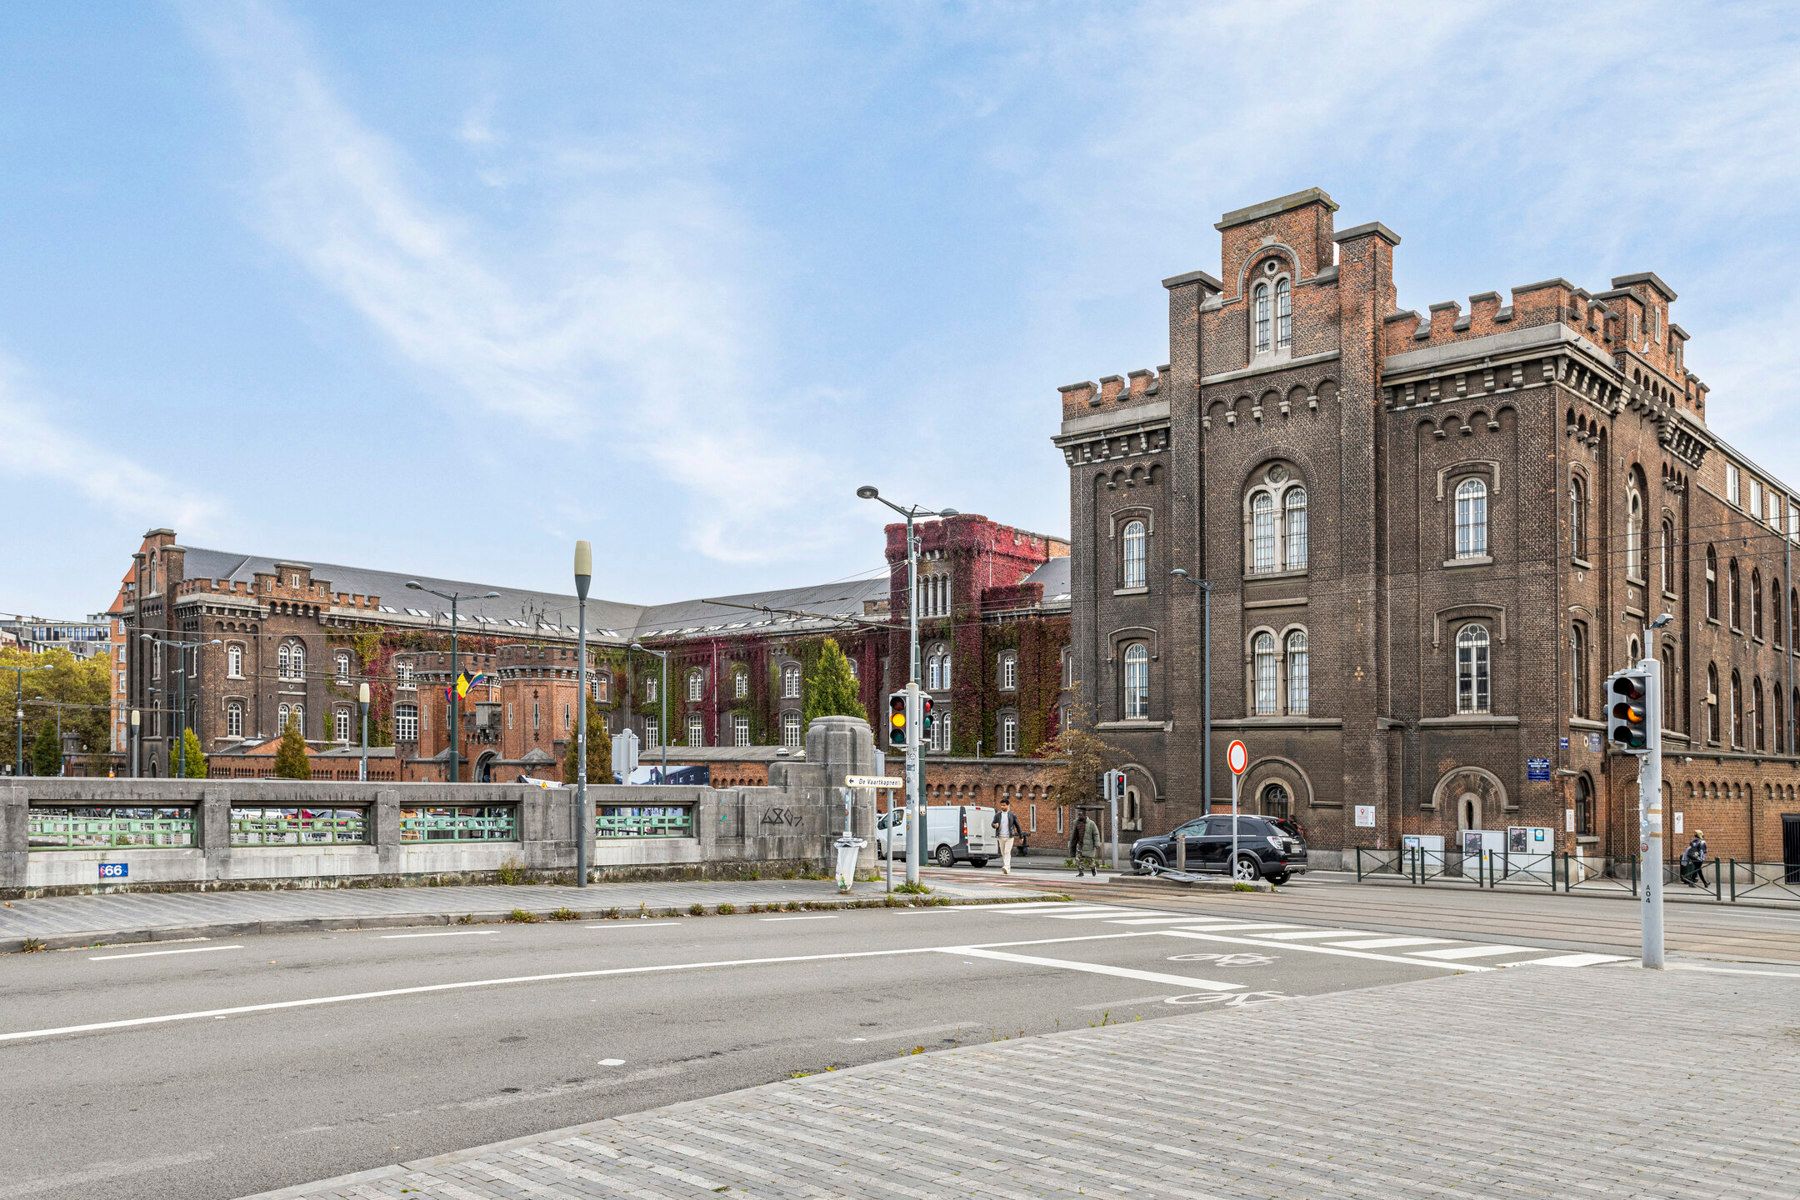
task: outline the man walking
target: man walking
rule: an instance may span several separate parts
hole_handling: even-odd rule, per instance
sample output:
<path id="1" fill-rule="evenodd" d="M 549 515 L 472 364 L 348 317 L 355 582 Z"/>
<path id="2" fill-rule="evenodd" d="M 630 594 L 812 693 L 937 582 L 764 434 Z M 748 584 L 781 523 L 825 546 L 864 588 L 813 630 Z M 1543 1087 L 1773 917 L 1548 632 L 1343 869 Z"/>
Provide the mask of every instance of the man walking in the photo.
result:
<path id="1" fill-rule="evenodd" d="M 1084 873 L 1097 877 L 1097 864 L 1100 835 L 1099 827 L 1090 815 L 1078 810 L 1072 842 L 1072 850 L 1078 877 Z"/>
<path id="2" fill-rule="evenodd" d="M 1681 863 L 1681 879 L 1689 886 L 1706 886 L 1703 869 L 1707 859 L 1707 846 L 1702 832 L 1697 830 L 1682 856 Z"/>
<path id="3" fill-rule="evenodd" d="M 1010 801 L 1002 797 L 992 822 L 992 828 L 998 843 L 1003 874 L 1010 874 L 1012 850 L 1018 835 L 1018 827 L 1010 808 Z"/>

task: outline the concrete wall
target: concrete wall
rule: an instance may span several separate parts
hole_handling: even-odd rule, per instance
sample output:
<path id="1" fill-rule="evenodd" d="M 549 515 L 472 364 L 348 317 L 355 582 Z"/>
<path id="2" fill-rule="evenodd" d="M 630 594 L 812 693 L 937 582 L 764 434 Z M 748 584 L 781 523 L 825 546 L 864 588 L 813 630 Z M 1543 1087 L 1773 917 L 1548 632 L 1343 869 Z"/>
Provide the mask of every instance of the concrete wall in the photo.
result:
<path id="1" fill-rule="evenodd" d="M 516 784 L 29 778 L 0 784 L 0 897 L 134 888 L 163 890 L 247 887 L 328 886 L 491 880 L 504 868 L 527 878 L 566 878 L 574 872 L 576 813 L 573 789 L 546 789 Z M 609 804 L 693 806 L 692 837 L 597 838 L 590 842 L 593 876 L 640 874 L 726 875 L 794 868 L 830 870 L 844 822 L 841 782 L 849 774 L 881 774 L 868 724 L 850 717 L 817 720 L 807 733 L 807 760 L 771 768 L 771 786 L 727 789 L 604 785 L 589 786 L 588 801 L 596 811 Z M 29 810 L 66 805 L 192 806 L 195 818 L 195 848 L 28 849 Z M 364 809 L 369 842 L 356 845 L 232 846 L 229 815 L 234 805 Z M 418 806 L 516 804 L 518 841 L 402 843 L 401 812 Z M 853 828 L 858 837 L 872 838 L 874 808 L 865 793 L 854 807 Z M 100 863 L 126 863 L 130 875 L 116 884 L 99 881 Z M 874 865 L 872 844 L 863 849 L 862 866 Z"/>

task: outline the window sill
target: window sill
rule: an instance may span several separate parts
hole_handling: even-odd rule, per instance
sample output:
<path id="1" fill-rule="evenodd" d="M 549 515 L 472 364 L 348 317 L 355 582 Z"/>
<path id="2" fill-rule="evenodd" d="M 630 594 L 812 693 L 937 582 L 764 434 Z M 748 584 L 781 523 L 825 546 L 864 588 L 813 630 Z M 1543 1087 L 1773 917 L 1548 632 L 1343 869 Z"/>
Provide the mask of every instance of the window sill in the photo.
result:
<path id="1" fill-rule="evenodd" d="M 1519 723 L 1518 716 L 1483 713 L 1470 713 L 1436 717 L 1420 718 L 1417 723 L 1420 728 L 1444 728 L 1490 726 L 1516 727 Z"/>
<path id="2" fill-rule="evenodd" d="M 1591 569 L 1591 563 L 1585 558 L 1581 556 L 1572 556 L 1570 561 L 1573 566 L 1583 569 Z"/>
<path id="3" fill-rule="evenodd" d="M 1149 589 L 1147 585 L 1137 585 L 1139 586 L 1118 587 L 1113 590 L 1113 595 L 1118 596 L 1130 596 L 1145 595 L 1149 594 Z"/>
<path id="4" fill-rule="evenodd" d="M 1446 568 L 1457 568 L 1492 565 L 1495 559 L 1488 555 L 1475 555 L 1473 556 L 1456 557 L 1444 561 L 1442 565 Z"/>
<path id="5" fill-rule="evenodd" d="M 1602 721 L 1584 717 L 1572 716 L 1569 721 L 1569 727 L 1593 731 L 1602 731 L 1606 730 L 1606 724 Z"/>
<path id="6" fill-rule="evenodd" d="M 1160 722 L 1147 718 L 1140 719 L 1127 719 L 1095 723 L 1094 729 L 1098 731 L 1125 732 L 1172 732 L 1172 725 L 1168 722 Z"/>
<path id="7" fill-rule="evenodd" d="M 1270 580 L 1280 580 L 1300 578 L 1305 578 L 1309 573 L 1309 568 L 1300 568 L 1276 571 L 1247 572 L 1244 577 L 1246 582 L 1256 582 Z"/>

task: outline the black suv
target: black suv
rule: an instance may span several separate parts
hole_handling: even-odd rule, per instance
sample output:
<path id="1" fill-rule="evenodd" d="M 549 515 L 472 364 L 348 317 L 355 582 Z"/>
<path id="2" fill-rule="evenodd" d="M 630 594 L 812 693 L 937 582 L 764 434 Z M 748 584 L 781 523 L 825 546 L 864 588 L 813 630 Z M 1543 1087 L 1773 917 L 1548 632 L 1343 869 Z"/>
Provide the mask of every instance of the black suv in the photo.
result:
<path id="1" fill-rule="evenodd" d="M 1240 814 L 1238 829 L 1238 858 L 1230 874 L 1241 882 L 1262 878 L 1279 885 L 1306 871 L 1308 855 L 1301 826 L 1286 818 Z M 1231 857 L 1232 831 L 1230 815 L 1213 815 L 1189 821 L 1170 834 L 1139 839 L 1132 846 L 1132 861 L 1139 874 L 1178 867 L 1177 837 L 1184 840 L 1186 869 L 1191 872 L 1224 873 Z"/>

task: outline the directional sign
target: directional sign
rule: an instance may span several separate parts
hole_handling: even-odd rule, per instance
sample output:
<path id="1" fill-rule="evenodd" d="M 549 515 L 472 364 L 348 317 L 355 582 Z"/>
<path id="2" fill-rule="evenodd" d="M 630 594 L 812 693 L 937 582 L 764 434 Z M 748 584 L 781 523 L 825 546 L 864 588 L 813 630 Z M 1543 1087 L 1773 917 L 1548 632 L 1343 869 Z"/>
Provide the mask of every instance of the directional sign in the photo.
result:
<path id="1" fill-rule="evenodd" d="M 845 779 L 846 786 L 854 788 L 898 789 L 905 787 L 904 779 L 895 777 L 850 775 Z"/>
<path id="2" fill-rule="evenodd" d="M 1247 768 L 1248 760 L 1248 753 L 1246 745 L 1240 740 L 1235 740 L 1230 743 L 1227 753 L 1227 762 L 1231 772 L 1235 775 L 1241 776 Z"/>

